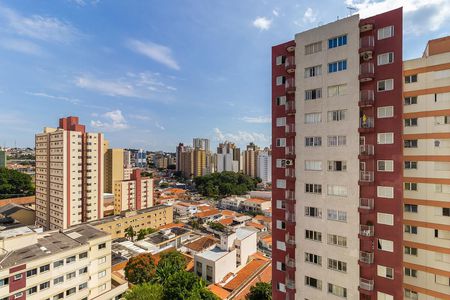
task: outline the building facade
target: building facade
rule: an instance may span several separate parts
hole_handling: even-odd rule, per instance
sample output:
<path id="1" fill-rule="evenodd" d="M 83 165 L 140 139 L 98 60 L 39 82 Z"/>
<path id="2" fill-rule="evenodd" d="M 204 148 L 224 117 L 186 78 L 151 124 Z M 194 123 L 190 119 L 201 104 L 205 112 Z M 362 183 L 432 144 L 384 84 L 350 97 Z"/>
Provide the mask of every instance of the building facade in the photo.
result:
<path id="1" fill-rule="evenodd" d="M 243 163 L 242 161 L 243 167 L 243 173 L 247 175 L 252 177 L 256 177 L 257 175 L 257 158 L 259 154 L 259 147 L 254 144 L 255 143 L 250 143 L 247 147 L 243 152 Z"/>
<path id="2" fill-rule="evenodd" d="M 356 15 L 297 34 L 295 40 L 272 47 L 272 134 L 274 147 L 272 151 L 273 207 L 273 299 L 324 299 L 333 296 L 355 299 L 399 299 L 403 297 L 402 240 L 402 144 L 402 8 L 362 20 Z"/>
<path id="3" fill-rule="evenodd" d="M 123 211 L 128 211 L 144 209 L 148 208 L 153 206 L 153 179 L 145 177 L 141 177 L 141 173 L 140 169 L 134 169 L 129 180 L 116 181 L 114 184 L 114 213 L 119 214 Z"/>
<path id="4" fill-rule="evenodd" d="M 272 168 L 271 157 L 272 159 L 271 151 L 267 148 L 258 153 L 256 164 L 257 164 L 256 169 L 257 174 L 255 175 L 258 177 L 262 180 L 262 183 L 271 183 L 272 181 Z"/>
<path id="5" fill-rule="evenodd" d="M 113 193 L 114 184 L 116 181 L 120 181 L 124 179 L 124 168 L 123 164 L 124 158 L 124 153 L 123 149 L 104 149 L 105 152 L 104 157 L 104 193 Z"/>
<path id="6" fill-rule="evenodd" d="M 36 224 L 47 229 L 64 229 L 80 223 L 101 218 L 103 214 L 103 166 L 104 162 L 103 155 L 103 133 L 89 133 L 85 131 L 85 126 L 80 124 L 77 117 L 60 118 L 58 128 L 44 128 L 44 132 L 36 134 Z"/>

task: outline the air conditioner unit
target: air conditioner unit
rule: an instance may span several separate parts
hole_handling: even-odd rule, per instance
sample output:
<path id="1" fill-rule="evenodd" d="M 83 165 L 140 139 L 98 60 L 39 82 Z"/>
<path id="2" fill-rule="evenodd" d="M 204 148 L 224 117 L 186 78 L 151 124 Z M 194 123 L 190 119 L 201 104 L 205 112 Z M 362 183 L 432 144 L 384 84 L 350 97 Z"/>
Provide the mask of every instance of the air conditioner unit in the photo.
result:
<path id="1" fill-rule="evenodd" d="M 364 61 L 368 61 L 368 60 L 372 59 L 372 54 L 369 52 L 365 52 L 363 55 L 363 59 Z"/>
<path id="2" fill-rule="evenodd" d="M 286 166 L 290 166 L 293 165 L 293 161 L 291 160 L 286 160 L 285 163 Z"/>

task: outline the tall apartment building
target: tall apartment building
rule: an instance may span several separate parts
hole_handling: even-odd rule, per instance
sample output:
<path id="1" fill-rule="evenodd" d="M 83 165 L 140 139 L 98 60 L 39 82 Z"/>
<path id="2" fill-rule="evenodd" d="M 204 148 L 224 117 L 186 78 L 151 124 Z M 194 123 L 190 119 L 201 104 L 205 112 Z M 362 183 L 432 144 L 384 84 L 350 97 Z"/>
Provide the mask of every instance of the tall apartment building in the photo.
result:
<path id="1" fill-rule="evenodd" d="M 243 173 L 252 177 L 256 177 L 257 175 L 257 159 L 259 152 L 259 147 L 254 144 L 255 143 L 250 143 L 243 152 Z"/>
<path id="2" fill-rule="evenodd" d="M 356 15 L 297 34 L 294 40 L 272 48 L 272 126 L 273 229 L 273 299 L 327 299 L 335 296 L 351 299 L 403 299 L 403 269 L 402 178 L 402 8 L 362 20 Z"/>
<path id="3" fill-rule="evenodd" d="M 176 169 L 177 171 L 181 171 L 181 156 L 184 151 L 185 153 L 185 149 L 186 147 L 183 143 L 179 143 L 179 144 L 176 148 Z"/>
<path id="4" fill-rule="evenodd" d="M 218 147 L 217 146 L 216 163 L 215 161 L 216 172 L 230 171 L 235 172 L 239 172 L 240 168 L 240 163 L 241 157 L 240 148 L 236 147 L 235 143 L 228 142 L 220 143 Z"/>
<path id="5" fill-rule="evenodd" d="M 128 283 L 124 280 L 119 278 L 111 273 L 111 236 L 108 234 L 89 225 L 81 225 L 66 230 L 37 233 L 30 230 L 25 227 L 5 231 L 0 238 L 0 244 L 2 251 L 0 255 L 0 299 L 36 300 L 51 299 L 79 299 L 83 300 L 98 299 L 110 300 L 119 298 L 128 288 Z"/>
<path id="6" fill-rule="evenodd" d="M 209 139 L 201 138 L 194 138 L 193 141 L 193 146 L 194 148 L 198 148 L 204 150 L 208 152 L 210 152 L 210 141 Z"/>
<path id="7" fill-rule="evenodd" d="M 124 168 L 130 168 L 131 166 L 131 152 L 128 150 L 124 150 L 124 159 L 123 164 Z"/>
<path id="8" fill-rule="evenodd" d="M 142 149 L 139 149 L 135 154 L 135 167 L 140 168 L 146 168 L 147 166 L 147 160 L 146 151 Z"/>
<path id="9" fill-rule="evenodd" d="M 7 155 L 6 150 L 0 150 L 0 168 L 6 168 L 7 166 Z"/>
<path id="10" fill-rule="evenodd" d="M 129 180 L 116 181 L 114 184 L 114 214 L 119 214 L 123 211 L 130 211 L 144 209 L 148 208 L 153 206 L 153 179 L 145 177 L 141 177 L 141 169 L 134 169 Z"/>
<path id="11" fill-rule="evenodd" d="M 116 181 L 120 181 L 124 179 L 124 168 L 123 164 L 124 158 L 124 153 L 123 149 L 104 149 L 105 153 L 104 154 L 104 193 L 113 193 L 114 184 Z"/>
<path id="12" fill-rule="evenodd" d="M 404 168 L 403 172 L 404 192 L 404 233 L 403 237 L 404 251 L 403 261 L 404 267 L 404 288 L 405 298 L 414 299 L 450 299 L 450 289 L 450 131 L 450 37 L 447 37 L 429 41 L 422 58 L 404 61 L 404 99 L 403 114 Z"/>
<path id="13" fill-rule="evenodd" d="M 103 214 L 103 166 L 104 162 L 103 155 L 103 133 L 89 133 L 85 131 L 85 126 L 80 124 L 77 117 L 60 118 L 58 128 L 44 128 L 44 132 L 36 134 L 35 140 L 36 150 L 36 223 L 46 229 L 64 229 L 80 223 L 101 218 Z"/>
<path id="14" fill-rule="evenodd" d="M 262 179 L 262 183 L 268 183 L 272 182 L 272 166 L 271 157 L 272 159 L 271 151 L 269 148 L 265 148 L 264 150 L 259 152 L 257 157 L 256 168 L 257 173 L 256 176 Z"/>

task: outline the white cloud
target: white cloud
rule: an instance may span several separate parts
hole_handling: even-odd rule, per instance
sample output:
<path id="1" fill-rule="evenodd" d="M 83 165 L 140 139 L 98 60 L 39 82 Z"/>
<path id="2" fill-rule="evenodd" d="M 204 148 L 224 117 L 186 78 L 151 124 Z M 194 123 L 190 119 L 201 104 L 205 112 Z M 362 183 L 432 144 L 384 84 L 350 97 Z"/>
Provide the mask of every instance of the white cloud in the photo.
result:
<path id="1" fill-rule="evenodd" d="M 128 128 L 127 122 L 124 117 L 121 110 L 116 110 L 108 112 L 107 112 L 101 115 L 102 120 L 91 120 L 90 124 L 91 124 L 92 127 L 99 128 L 105 131 L 111 131 L 124 129 Z"/>
<path id="2" fill-rule="evenodd" d="M 279 13 L 277 9 L 273 9 L 272 12 L 274 16 L 278 17 L 279 15 Z"/>
<path id="3" fill-rule="evenodd" d="M 165 65 L 170 68 L 177 70 L 180 70 L 180 66 L 172 56 L 172 50 L 168 47 L 151 42 L 146 42 L 132 39 L 127 42 L 127 46 L 134 51 L 138 53 L 148 57 L 160 63 Z"/>
<path id="4" fill-rule="evenodd" d="M 38 15 L 27 16 L 23 16 L 14 10 L 0 5 L 0 19 L 4 24 L 3 24 L 6 29 L 16 34 L 34 39 L 46 41 L 68 43 L 80 34 L 77 29 L 67 22 L 62 21 L 56 18 Z"/>
<path id="5" fill-rule="evenodd" d="M 270 29 L 272 22 L 272 20 L 270 20 L 265 17 L 257 17 L 253 22 L 253 26 L 261 30 L 266 30 Z"/>
<path id="6" fill-rule="evenodd" d="M 260 124 L 267 123 L 271 123 L 271 117 L 269 116 L 264 116 L 250 117 L 246 116 L 246 117 L 241 118 L 241 120 L 247 123 L 256 123 Z"/>
<path id="7" fill-rule="evenodd" d="M 68 0 L 71 2 L 79 6 L 83 6 L 82 7 L 87 5 L 90 4 L 94 5 L 100 2 L 100 0 L 89 0 L 91 1 L 87 0 Z"/>
<path id="8" fill-rule="evenodd" d="M 303 22 L 306 23 L 312 23 L 316 21 L 317 19 L 317 13 L 313 11 L 313 9 L 309 7 L 305 12 L 303 18 Z"/>
<path id="9" fill-rule="evenodd" d="M 81 101 L 79 99 L 67 97 L 65 96 L 57 96 L 46 93 L 40 92 L 32 92 L 26 91 L 25 93 L 28 95 L 39 97 L 49 98 L 49 99 L 66 101 L 67 102 L 74 104 L 79 104 Z"/>
<path id="10" fill-rule="evenodd" d="M 346 5 L 355 7 L 359 12 L 362 18 L 382 13 L 403 6 L 404 20 L 404 27 L 405 33 L 419 35 L 429 31 L 433 32 L 446 27 L 450 22 L 450 0 L 384 0 L 380 1 L 370 0 L 346 0 Z"/>
<path id="11" fill-rule="evenodd" d="M 7 38 L 9 39 L 4 39 L 0 40 L 0 46 L 3 48 L 26 54 L 37 55 L 41 55 L 44 53 L 43 52 L 40 46 L 32 42 L 25 40 L 21 39 L 17 39 Z"/>
<path id="12" fill-rule="evenodd" d="M 165 130 L 165 127 L 160 124 L 160 123 L 156 121 L 155 124 L 155 126 L 161 130 Z"/>
<path id="13" fill-rule="evenodd" d="M 142 121 L 147 121 L 152 119 L 149 116 L 137 114 L 131 114 L 128 116 L 134 119 Z"/>
<path id="14" fill-rule="evenodd" d="M 254 142 L 267 143 L 270 139 L 263 134 L 261 133 L 243 131 L 239 131 L 236 133 L 224 133 L 218 128 L 214 128 L 214 132 L 216 140 L 219 141 L 231 141 L 237 143 L 243 143 Z"/>

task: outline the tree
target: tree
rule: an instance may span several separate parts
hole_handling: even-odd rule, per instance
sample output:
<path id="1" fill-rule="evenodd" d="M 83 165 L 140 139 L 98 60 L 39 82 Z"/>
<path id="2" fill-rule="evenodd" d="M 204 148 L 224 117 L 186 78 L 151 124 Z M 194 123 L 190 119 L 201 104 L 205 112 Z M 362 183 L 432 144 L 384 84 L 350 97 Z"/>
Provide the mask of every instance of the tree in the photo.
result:
<path id="1" fill-rule="evenodd" d="M 145 229 L 140 229 L 137 236 L 137 240 L 141 240 L 145 238 L 146 233 Z"/>
<path id="2" fill-rule="evenodd" d="M 132 288 L 128 290 L 124 296 L 125 300 L 159 300 L 163 298 L 163 286 L 159 284 L 155 284 L 143 283 L 145 284 L 135 285 Z"/>
<path id="3" fill-rule="evenodd" d="M 129 227 L 125 229 L 125 236 L 132 239 L 130 240 L 133 241 L 134 241 L 134 237 L 136 234 L 136 233 L 131 225 Z"/>
<path id="4" fill-rule="evenodd" d="M 156 268 L 155 263 L 153 257 L 150 253 L 143 253 L 133 257 L 131 257 L 127 263 L 124 270 L 126 279 L 133 284 L 138 284 L 147 283 L 151 281 L 154 277 Z"/>
<path id="5" fill-rule="evenodd" d="M 209 300 L 217 300 L 218 298 L 207 289 L 204 281 L 191 272 L 184 271 L 180 271 L 175 273 L 168 277 L 164 284 L 164 300 L 183 300 L 187 299 L 192 300 L 202 299 Z"/>
<path id="6" fill-rule="evenodd" d="M 271 300 L 272 298 L 272 287 L 270 283 L 262 282 L 258 282 L 258 283 L 250 288 L 250 293 L 246 296 L 246 300 Z"/>
<path id="7" fill-rule="evenodd" d="M 211 222 L 209 225 L 211 229 L 218 231 L 224 232 L 226 228 L 225 225 L 222 224 L 218 222 Z"/>
<path id="8" fill-rule="evenodd" d="M 30 196 L 35 194 L 35 189 L 32 182 L 31 176 L 17 171 L 4 168 L 0 168 L 0 199 L 13 198 L 26 196 Z"/>
<path id="9" fill-rule="evenodd" d="M 197 189 L 203 196 L 214 197 L 214 198 L 232 195 L 241 195 L 246 193 L 250 190 L 256 189 L 257 184 L 258 180 L 247 175 L 241 173 L 227 172 L 222 172 L 220 173 L 215 173 L 204 176 L 194 178 L 194 182 Z"/>
<path id="10" fill-rule="evenodd" d="M 187 262 L 184 256 L 180 252 L 176 251 L 165 252 L 165 253 L 161 254 L 161 258 L 156 269 L 155 277 L 154 278 L 154 282 L 163 283 L 172 275 L 177 272 L 185 270 Z"/>

